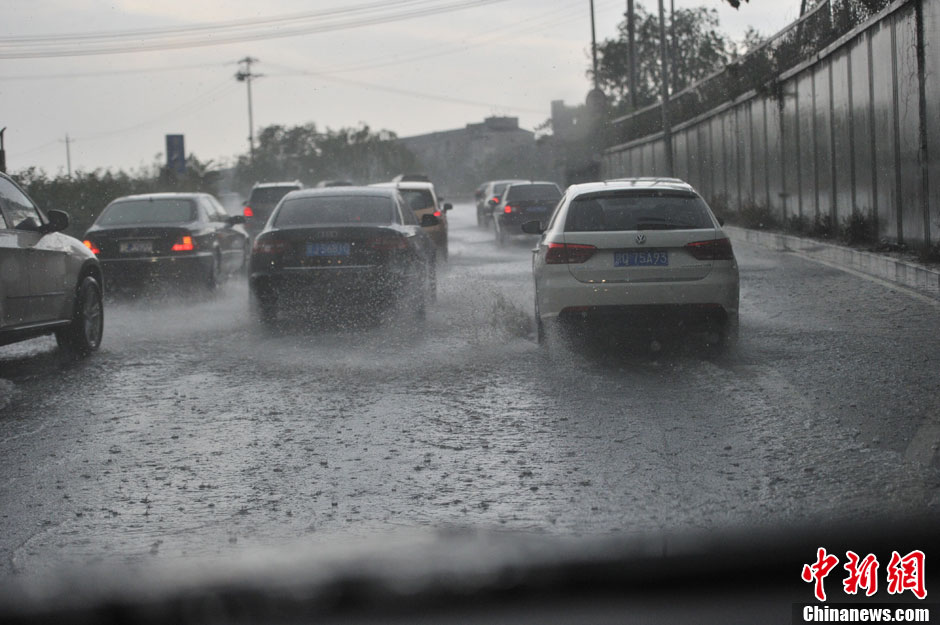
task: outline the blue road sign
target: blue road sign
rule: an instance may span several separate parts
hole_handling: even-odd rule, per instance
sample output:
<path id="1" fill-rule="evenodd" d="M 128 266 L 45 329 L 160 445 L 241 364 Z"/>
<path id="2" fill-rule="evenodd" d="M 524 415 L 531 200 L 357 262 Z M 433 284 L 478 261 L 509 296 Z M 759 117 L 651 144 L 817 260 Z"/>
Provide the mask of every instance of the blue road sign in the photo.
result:
<path id="1" fill-rule="evenodd" d="M 181 175 L 185 173 L 186 169 L 184 142 L 184 135 L 180 134 L 166 134 L 166 146 L 167 166 L 170 171 Z"/>

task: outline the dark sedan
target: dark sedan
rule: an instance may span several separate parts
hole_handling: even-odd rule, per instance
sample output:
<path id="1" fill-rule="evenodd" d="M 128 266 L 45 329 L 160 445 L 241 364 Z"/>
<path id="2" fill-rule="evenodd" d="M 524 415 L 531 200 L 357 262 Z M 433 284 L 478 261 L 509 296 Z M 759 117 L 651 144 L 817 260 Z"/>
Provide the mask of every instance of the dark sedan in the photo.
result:
<path id="1" fill-rule="evenodd" d="M 181 281 L 202 286 L 210 290 L 217 288 L 226 276 L 236 272 L 246 265 L 249 246 L 247 233 L 243 227 L 244 216 L 230 216 L 213 196 L 203 193 L 156 193 L 117 198 L 108 205 L 85 235 L 85 245 L 98 256 L 104 271 L 104 278 L 110 285 L 123 286 L 160 283 L 174 285 Z"/>
<path id="2" fill-rule="evenodd" d="M 416 316 L 424 316 L 427 302 L 432 301 L 436 289 L 434 244 L 421 227 L 437 224 L 438 218 L 426 214 L 420 222 L 396 188 L 362 187 L 336 187 L 292 192 L 280 202 L 264 230 L 255 239 L 250 268 L 250 289 L 255 309 L 263 322 L 272 322 L 281 308 L 301 306 L 305 311 L 339 307 L 370 316 L 398 302 L 412 303 Z"/>
<path id="3" fill-rule="evenodd" d="M 69 215 L 54 209 L 45 213 L 8 177 L 0 173 L 0 305 L 0 346 L 54 332 L 60 346 L 79 356 L 84 356 L 98 348 L 102 338 L 103 320 L 101 269 L 97 260 L 78 240 L 61 232 L 69 226 Z"/>
<path id="4" fill-rule="evenodd" d="M 525 182 L 509 184 L 498 202 L 494 205 L 493 213 L 496 241 L 501 246 L 505 245 L 510 236 L 524 234 L 521 228 L 522 224 L 528 221 L 537 220 L 547 225 L 548 220 L 559 201 L 562 195 L 557 185 L 550 182 Z"/>

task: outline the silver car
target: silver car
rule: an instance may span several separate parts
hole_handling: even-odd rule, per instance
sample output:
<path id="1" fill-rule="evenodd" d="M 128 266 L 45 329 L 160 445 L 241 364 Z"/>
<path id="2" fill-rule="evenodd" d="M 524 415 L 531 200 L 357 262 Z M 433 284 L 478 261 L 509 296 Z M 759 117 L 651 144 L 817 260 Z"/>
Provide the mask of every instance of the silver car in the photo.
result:
<path id="1" fill-rule="evenodd" d="M 0 346 L 54 332 L 60 346 L 77 355 L 84 356 L 97 349 L 101 342 L 103 327 L 102 274 L 97 258 L 82 242 L 61 232 L 69 226 L 69 215 L 63 211 L 53 210 L 44 213 L 13 180 L 0 173 L 0 293 Z"/>

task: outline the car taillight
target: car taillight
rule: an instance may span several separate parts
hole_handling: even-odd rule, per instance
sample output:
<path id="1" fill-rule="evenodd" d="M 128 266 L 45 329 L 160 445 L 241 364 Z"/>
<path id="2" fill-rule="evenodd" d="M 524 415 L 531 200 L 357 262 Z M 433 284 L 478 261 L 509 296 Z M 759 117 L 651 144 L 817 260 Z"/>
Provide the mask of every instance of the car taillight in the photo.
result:
<path id="1" fill-rule="evenodd" d="M 255 240 L 252 251 L 253 254 L 279 254 L 288 250 L 290 246 L 288 242 L 284 240 L 271 238 L 259 238 Z"/>
<path id="2" fill-rule="evenodd" d="M 578 244 L 550 243 L 546 255 L 545 260 L 546 264 L 576 264 L 585 262 L 594 255 L 597 250 L 596 246 L 590 245 Z"/>
<path id="3" fill-rule="evenodd" d="M 246 205 L 243 210 L 243 216 L 247 218 L 254 217 L 254 213 L 251 207 L 247 205 Z"/>
<path id="4" fill-rule="evenodd" d="M 403 237 L 397 236 L 390 236 L 388 237 L 378 237 L 370 240 L 366 243 L 371 249 L 381 251 L 402 250 L 408 248 L 408 243 Z"/>
<path id="5" fill-rule="evenodd" d="M 733 260 L 734 258 L 731 242 L 728 238 L 723 238 L 704 241 L 692 242 L 685 246 L 691 255 L 698 260 Z"/>
<path id="6" fill-rule="evenodd" d="M 176 243 L 172 245 L 171 250 L 175 252 L 186 251 L 191 251 L 195 249 L 192 237 L 188 235 L 181 237 Z"/>
<path id="7" fill-rule="evenodd" d="M 504 213 L 509 214 L 510 212 L 511 214 L 513 210 L 512 206 L 507 204 L 504 208 Z"/>
<path id="8" fill-rule="evenodd" d="M 500 199 L 500 197 L 495 195 L 491 198 L 491 202 L 495 203 L 499 203 Z"/>
<path id="9" fill-rule="evenodd" d="M 442 211 L 436 210 L 438 211 L 434 211 L 433 215 L 436 217 L 440 217 L 442 213 L 440 212 Z"/>
<path id="10" fill-rule="evenodd" d="M 90 251 L 96 255 L 100 255 L 100 249 L 93 243 L 89 240 L 84 240 L 83 243 Z"/>

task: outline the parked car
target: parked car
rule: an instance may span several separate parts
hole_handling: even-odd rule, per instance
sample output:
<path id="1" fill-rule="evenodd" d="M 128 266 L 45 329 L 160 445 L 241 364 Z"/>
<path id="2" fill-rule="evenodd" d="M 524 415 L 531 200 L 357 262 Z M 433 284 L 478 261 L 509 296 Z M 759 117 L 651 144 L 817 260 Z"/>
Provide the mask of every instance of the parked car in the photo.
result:
<path id="1" fill-rule="evenodd" d="M 493 207 L 499 203 L 502 194 L 508 185 L 515 182 L 526 182 L 525 180 L 519 179 L 505 179 L 503 180 L 494 180 L 484 183 L 482 191 L 476 198 L 477 212 L 477 226 L 486 227 L 492 222 Z"/>
<path id="2" fill-rule="evenodd" d="M 98 258 L 102 265 L 104 277 L 109 286 L 134 286 L 151 283 L 185 281 L 214 289 L 227 277 L 245 267 L 250 246 L 242 215 L 230 216 L 212 195 L 204 193 L 155 193 L 121 197 L 108 204 L 84 236 L 84 243 Z"/>
<path id="3" fill-rule="evenodd" d="M 304 188 L 303 184 L 299 181 L 255 183 L 243 208 L 243 214 L 245 218 L 245 227 L 252 240 L 264 227 L 271 213 L 277 204 L 287 193 Z"/>
<path id="4" fill-rule="evenodd" d="M 532 220 L 523 225 L 524 231 L 542 236 L 532 261 L 535 284 L 535 315 L 539 342 L 543 343 L 558 323 L 568 329 L 574 324 L 598 325 L 610 321 L 618 328 L 703 330 L 711 337 L 711 343 L 725 346 L 734 341 L 738 332 L 739 272 L 732 245 L 708 205 L 689 184 L 675 180 L 629 179 L 569 186 L 550 222 Z"/>
<path id="5" fill-rule="evenodd" d="M 394 187 L 399 190 L 406 203 L 414 212 L 420 222 L 425 214 L 431 214 L 439 219 L 439 224 L 424 227 L 425 231 L 435 244 L 438 258 L 444 261 L 448 260 L 448 226 L 446 213 L 454 208 L 451 203 L 441 203 L 441 198 L 437 196 L 433 184 L 428 182 L 401 182 L 397 183 L 378 183 L 371 186 Z"/>
<path id="6" fill-rule="evenodd" d="M 561 192 L 557 185 L 551 182 L 525 182 L 508 184 L 498 202 L 493 205 L 493 218 L 496 241 L 501 246 L 505 245 L 510 236 L 525 234 L 521 229 L 522 223 L 532 220 L 546 220 L 556 206 L 561 196 Z"/>
<path id="7" fill-rule="evenodd" d="M 341 306 L 371 315 L 401 301 L 413 304 L 415 315 L 423 317 L 428 303 L 436 294 L 435 246 L 422 228 L 436 225 L 441 220 L 433 215 L 424 215 L 420 222 L 397 189 L 390 187 L 339 187 L 324 189 L 308 189 L 290 193 L 280 202 L 264 230 L 256 238 L 251 256 L 249 284 L 253 307 L 262 322 L 273 322 L 285 304 L 307 308 Z"/>
<path id="8" fill-rule="evenodd" d="M 43 212 L 11 178 L 0 172 L 0 307 L 0 346 L 48 334 L 54 334 L 60 347 L 82 357 L 97 349 L 101 343 L 103 328 L 102 270 L 96 256 L 78 240 L 61 232 L 69 226 L 69 214 L 58 210 Z"/>

